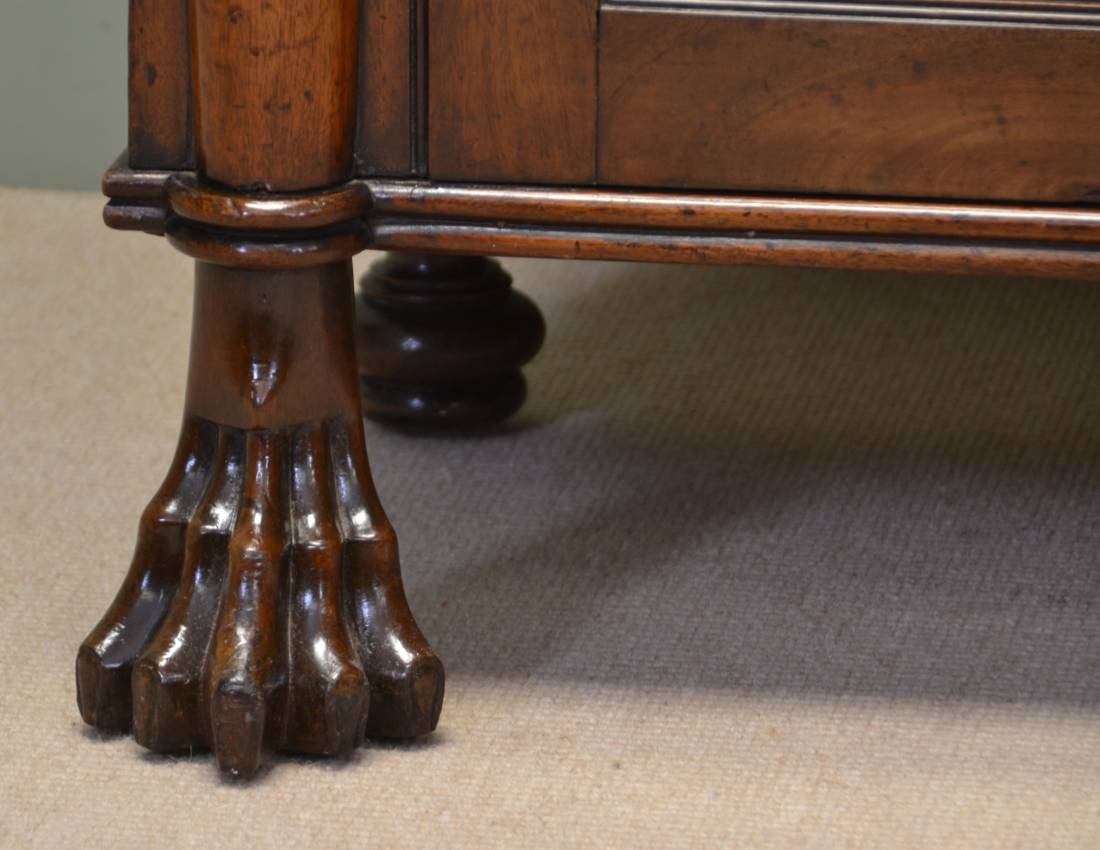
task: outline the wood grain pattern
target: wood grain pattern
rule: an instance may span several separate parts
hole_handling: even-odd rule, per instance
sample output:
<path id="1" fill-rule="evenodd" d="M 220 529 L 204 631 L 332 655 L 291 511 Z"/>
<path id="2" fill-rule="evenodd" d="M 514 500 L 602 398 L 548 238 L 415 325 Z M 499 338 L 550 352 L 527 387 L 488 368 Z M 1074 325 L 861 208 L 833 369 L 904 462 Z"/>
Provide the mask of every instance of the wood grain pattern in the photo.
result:
<path id="1" fill-rule="evenodd" d="M 600 177 L 605 184 L 865 195 L 1057 202 L 1096 201 L 1100 196 L 1100 27 L 982 24 L 859 18 L 860 3 L 833 17 L 734 11 L 748 4 L 694 3 L 659 8 L 611 4 L 601 12 Z"/>
<path id="2" fill-rule="evenodd" d="M 628 8 L 653 11 L 665 10 L 674 11 L 763 13 L 777 15 L 851 16 L 860 17 L 950 20 L 998 23 L 1018 22 L 1060 25 L 1082 23 L 1096 23 L 1100 17 L 1100 11 L 1095 0 L 602 0 L 602 8 Z"/>
<path id="3" fill-rule="evenodd" d="M 1006 275 L 1100 280 L 1100 246 L 1002 242 L 908 240 L 897 238 L 860 238 L 839 236 L 803 237 L 778 234 L 732 235 L 575 227 L 545 228 L 527 226 L 381 220 L 374 223 L 372 247 L 385 250 L 643 262 L 806 267 L 977 275 Z"/>
<path id="4" fill-rule="evenodd" d="M 461 220 L 510 225 L 569 225 L 576 228 L 623 228 L 639 232 L 672 230 L 705 233 L 766 232 L 780 233 L 868 235 L 968 239 L 1100 242 L 1100 208 L 1003 205 L 973 203 L 720 194 L 603 189 L 579 189 L 497 185 L 430 184 L 425 182 L 376 180 L 365 183 L 372 201 L 369 212 L 374 218 L 425 217 L 445 221 Z"/>
<path id="5" fill-rule="evenodd" d="M 446 0 L 431 5 L 429 27 L 430 60 L 429 101 L 429 172 L 435 180 L 483 180 L 509 182 L 592 183 L 595 177 L 596 71 L 597 0 Z"/>
<path id="6" fill-rule="evenodd" d="M 239 229 L 254 220 L 275 231 L 331 224 L 350 218 L 423 219 L 495 222 L 505 225 L 572 225 L 576 227 L 725 232 L 737 231 L 865 235 L 1044 242 L 1100 243 L 1100 207 L 991 204 L 985 203 L 755 195 L 479 184 L 439 184 L 426 181 L 377 179 L 356 181 L 340 189 L 311 195 L 228 195 L 209 188 L 198 190 L 192 176 L 160 171 L 134 171 L 120 158 L 104 176 L 103 187 L 120 221 L 130 209 L 162 208 L 166 214 L 175 204 L 188 216 L 222 228 Z"/>
<path id="7" fill-rule="evenodd" d="M 370 246 L 369 234 L 358 220 L 336 227 L 282 234 L 259 231 L 225 231 L 213 230 L 172 215 L 165 224 L 164 229 L 170 243 L 183 253 L 197 260 L 215 265 L 287 270 L 309 268 L 320 264 L 348 259 Z"/>
<path id="8" fill-rule="evenodd" d="M 344 260 L 289 272 L 197 265 L 190 369 L 183 429 L 168 475 L 143 515 L 131 567 L 113 603 L 79 649 L 76 666 L 78 706 L 86 722 L 104 730 L 132 731 L 139 744 L 161 754 L 211 748 L 223 772 L 249 778 L 259 770 L 265 749 L 326 756 L 347 755 L 369 737 L 404 739 L 428 733 L 438 721 L 444 690 L 444 669 L 414 622 L 402 589 L 396 537 L 375 492 L 365 449 L 355 357 L 351 263 Z"/>
<path id="9" fill-rule="evenodd" d="M 324 187 L 346 180 L 352 173 L 358 70 L 359 0 L 192 0 L 196 143 L 199 169 L 205 177 L 234 188 L 292 191 Z"/>
<path id="10" fill-rule="evenodd" d="M 362 217 L 371 203 L 365 183 L 351 181 L 333 189 L 309 193 L 275 194 L 243 194 L 224 191 L 202 183 L 189 174 L 174 174 L 163 190 L 174 214 L 193 222 L 220 229 L 270 232 L 291 231 L 299 232 L 342 224 Z"/>
<path id="11" fill-rule="evenodd" d="M 644 261 L 793 265 L 1100 279 L 1100 208 L 736 195 L 494 185 L 435 184 L 423 181 L 362 180 L 358 197 L 370 200 L 341 207 L 368 219 L 371 247 L 392 250 Z M 105 215 L 114 227 L 162 232 L 164 223 L 150 213 L 164 209 L 166 173 L 136 174 L 124 170 L 106 182 L 120 191 Z M 274 253 L 280 246 L 269 238 L 257 244 L 232 243 L 245 254 L 269 255 L 269 262 L 296 263 L 294 252 Z M 311 250 L 328 250 L 334 246 L 320 243 Z"/>
<path id="12" fill-rule="evenodd" d="M 366 454 L 356 356 L 351 256 L 366 246 L 368 233 L 361 216 L 369 201 L 363 184 L 351 180 L 356 110 L 359 0 L 191 0 L 198 170 L 135 170 L 120 160 L 104 179 L 108 223 L 165 232 L 174 246 L 197 259 L 190 371 L 182 435 L 167 477 L 143 515 L 131 566 L 112 604 L 77 652 L 77 702 L 84 721 L 102 730 L 132 731 L 138 743 L 160 754 L 211 748 L 221 769 L 232 776 L 253 777 L 270 749 L 320 756 L 347 756 L 368 736 L 407 740 L 435 728 L 443 701 L 444 669 L 414 622 L 403 591 L 395 536 L 374 490 Z"/>
<path id="13" fill-rule="evenodd" d="M 193 165 L 191 114 L 188 0 L 130 0 L 129 29 L 129 165 L 136 169 L 187 169 Z"/>
<path id="14" fill-rule="evenodd" d="M 426 13 L 424 0 L 363 0 L 360 69 L 359 123 L 356 155 L 358 173 L 365 176 L 376 175 L 397 176 L 414 174 L 422 154 L 420 150 L 423 118 L 422 83 L 426 70 L 423 63 L 426 46 L 422 41 L 425 34 Z"/>
<path id="15" fill-rule="evenodd" d="M 197 260 L 191 364 L 182 435 L 166 480 L 143 515 L 131 567 L 113 603 L 78 651 L 76 677 L 80 714 L 96 728 L 126 731 L 156 753 L 211 747 L 222 769 L 238 777 L 256 774 L 266 748 L 318 755 L 346 755 L 367 735 L 407 739 L 435 728 L 443 696 L 443 669 L 412 618 L 403 592 L 395 538 L 371 481 L 364 443 L 358 361 L 373 414 L 405 422 L 479 421 L 513 411 L 525 392 L 519 366 L 537 350 L 544 329 L 537 311 L 482 254 L 1100 278 L 1100 207 L 1069 202 L 1093 199 L 1100 151 L 1100 4 L 1068 0 L 847 0 L 603 0 L 602 108 L 597 111 L 597 0 L 435 0 L 430 4 L 430 181 L 352 178 L 356 150 L 363 168 L 423 171 L 423 0 L 362 0 L 368 19 L 359 27 L 360 0 L 188 0 L 197 168 L 184 171 L 187 54 L 179 0 L 134 0 L 136 44 L 131 72 L 138 155 L 107 173 L 107 223 L 160 233 Z M 357 346 L 349 257 L 367 245 L 406 252 L 375 267 L 361 291 Z M 645 190 L 547 186 L 593 183 L 598 159 L 604 176 Z M 717 191 L 656 192 L 661 186 L 713 186 Z M 861 192 L 868 197 L 829 198 L 829 192 Z"/>

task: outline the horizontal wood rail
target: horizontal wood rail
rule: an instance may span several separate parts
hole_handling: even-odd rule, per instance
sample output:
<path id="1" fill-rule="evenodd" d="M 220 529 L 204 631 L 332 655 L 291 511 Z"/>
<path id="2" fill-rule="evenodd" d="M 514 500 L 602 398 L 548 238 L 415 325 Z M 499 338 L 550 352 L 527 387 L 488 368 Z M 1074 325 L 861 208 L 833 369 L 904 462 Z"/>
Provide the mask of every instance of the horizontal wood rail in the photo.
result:
<path id="1" fill-rule="evenodd" d="M 299 241 L 314 247 L 339 242 L 340 251 L 369 247 L 394 250 L 568 258 L 804 266 L 1065 277 L 1100 279 L 1100 207 L 980 204 L 904 200 L 653 192 L 648 191 L 436 183 L 404 180 L 353 180 L 332 189 L 311 193 L 235 193 L 207 186 L 183 172 L 134 172 L 118 163 L 104 178 L 104 192 L 112 199 L 104 214 L 110 226 L 162 234 L 171 227 L 176 236 L 204 227 L 227 235 L 216 240 L 233 251 L 283 250 Z M 363 224 L 362 237 L 349 235 Z"/>
<path id="2" fill-rule="evenodd" d="M 588 189 L 569 189 L 443 184 L 403 181 L 369 181 L 373 215 L 383 217 L 424 216 L 441 219 L 583 225 L 623 228 L 647 228 L 698 231 L 752 231 L 1039 240 L 1075 240 L 1100 243 L 1100 208 L 1082 208 L 827 198 L 809 198 Z"/>
<path id="3" fill-rule="evenodd" d="M 609 9 L 629 9 L 656 12 L 756 15 L 794 15 L 925 20 L 1034 24 L 1058 26 L 1100 27 L 1100 12 L 1094 3 L 1053 0 L 1038 0 L 1034 3 L 1014 0 L 928 0 L 921 2 L 898 0 L 848 0 L 844 3 L 833 0 L 603 0 L 602 7 Z"/>

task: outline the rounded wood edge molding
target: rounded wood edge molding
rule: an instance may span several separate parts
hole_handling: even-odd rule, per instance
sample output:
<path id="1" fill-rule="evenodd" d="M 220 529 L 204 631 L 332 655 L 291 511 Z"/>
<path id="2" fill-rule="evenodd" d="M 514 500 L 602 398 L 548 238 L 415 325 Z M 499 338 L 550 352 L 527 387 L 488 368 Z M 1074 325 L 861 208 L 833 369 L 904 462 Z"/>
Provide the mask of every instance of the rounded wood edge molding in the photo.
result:
<path id="1" fill-rule="evenodd" d="M 169 204 L 176 215 L 194 222 L 221 229 L 259 231 L 300 231 L 331 227 L 364 217 L 370 206 L 370 194 L 366 184 L 355 180 L 325 191 L 302 193 L 245 193 L 228 191 L 202 182 L 192 174 L 177 174 L 168 181 L 166 191 Z"/>
<path id="2" fill-rule="evenodd" d="M 372 217 L 390 219 L 425 219 L 566 227 L 572 229 L 622 229 L 634 232 L 667 230 L 732 236 L 748 232 L 826 235 L 1073 242 L 1100 244 L 1100 206 L 1055 206 L 1023 203 L 1005 204 L 934 200 L 726 194 L 710 192 L 660 192 L 631 189 L 433 183 L 429 181 L 369 179 Z"/>
<path id="3" fill-rule="evenodd" d="M 179 217 L 173 217 L 167 222 L 166 235 L 170 243 L 184 254 L 198 260 L 220 266 L 280 270 L 304 268 L 349 259 L 367 247 L 370 241 L 368 227 L 358 219 L 330 228 L 301 232 L 268 234 L 219 230 L 196 224 Z"/>
<path id="4" fill-rule="evenodd" d="M 163 206 L 155 204 L 144 205 L 138 202 L 121 200 L 111 200 L 103 207 L 103 221 L 110 229 L 142 232 L 154 235 L 163 235 L 169 216 L 169 211 Z"/>
<path id="5" fill-rule="evenodd" d="M 976 275 L 1000 275 L 1100 280 L 1100 245 L 1058 244 L 1031 242 L 942 240 L 817 235 L 692 233 L 646 230 L 629 231 L 413 221 L 396 219 L 372 222 L 371 248 L 381 250 L 589 260 L 846 269 Z"/>
<path id="6" fill-rule="evenodd" d="M 236 194 L 198 182 L 193 174 L 131 171 L 120 161 L 105 175 L 104 188 L 111 201 L 103 216 L 113 228 L 169 235 L 186 254 L 221 264 L 291 268 L 348 256 L 366 248 L 491 255 L 906 270 L 1100 279 L 1100 207 L 984 204 L 924 200 L 854 199 L 647 192 L 638 190 L 434 183 L 422 180 L 356 179 L 328 191 L 282 195 Z"/>

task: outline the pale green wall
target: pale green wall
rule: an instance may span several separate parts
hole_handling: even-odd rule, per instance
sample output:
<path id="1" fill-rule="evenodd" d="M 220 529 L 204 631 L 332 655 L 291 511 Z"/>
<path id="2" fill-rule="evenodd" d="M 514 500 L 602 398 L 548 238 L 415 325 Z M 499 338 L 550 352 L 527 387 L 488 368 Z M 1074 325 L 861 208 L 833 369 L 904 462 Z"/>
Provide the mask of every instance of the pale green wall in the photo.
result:
<path id="1" fill-rule="evenodd" d="M 126 146 L 126 30 L 127 0 L 0 0 L 0 185 L 97 190 L 101 173 Z"/>

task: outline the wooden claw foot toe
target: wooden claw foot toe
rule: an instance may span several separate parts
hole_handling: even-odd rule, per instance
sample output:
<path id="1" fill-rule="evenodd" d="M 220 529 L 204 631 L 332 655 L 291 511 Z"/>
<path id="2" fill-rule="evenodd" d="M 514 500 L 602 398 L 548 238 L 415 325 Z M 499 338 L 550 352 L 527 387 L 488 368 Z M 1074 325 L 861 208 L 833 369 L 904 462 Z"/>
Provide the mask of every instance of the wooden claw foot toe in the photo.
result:
<path id="1" fill-rule="evenodd" d="M 161 754 L 212 748 L 221 770 L 239 778 L 256 774 L 268 750 L 323 756 L 345 756 L 369 737 L 410 738 L 432 732 L 438 721 L 443 692 L 444 670 L 413 620 L 402 590 L 395 538 L 363 476 L 368 475 L 365 453 L 356 450 L 362 425 L 338 420 L 284 430 L 243 431 L 222 425 L 203 493 L 194 501 L 174 571 L 178 581 L 143 645 L 104 643 L 102 623 L 78 653 L 78 690 L 85 720 L 100 728 L 132 732 L 138 744 Z M 112 635 L 132 620 L 141 597 L 127 594 L 111 610 Z M 116 656 L 126 663 L 107 664 L 97 647 L 125 647 Z M 136 575 L 149 574 L 138 562 Z"/>
<path id="2" fill-rule="evenodd" d="M 230 683 L 225 683 L 218 687 L 211 699 L 210 716 L 213 749 L 218 766 L 222 772 L 234 777 L 247 778 L 254 776 L 261 767 L 267 711 L 267 695 L 256 691 L 236 687 Z"/>
<path id="3" fill-rule="evenodd" d="M 196 332 L 191 375 L 207 375 L 214 360 L 244 388 L 190 386 L 188 415 L 171 473 L 143 516 L 132 566 L 113 604 L 77 653 L 77 691 L 82 716 L 90 725 L 114 731 L 132 730 L 138 744 L 160 753 L 212 749 L 220 769 L 236 778 L 256 775 L 270 750 L 329 757 L 349 755 L 370 735 L 413 738 L 436 727 L 443 690 L 443 670 L 412 618 L 402 588 L 395 536 L 374 491 L 364 445 L 350 323 L 350 265 L 327 275 L 255 280 L 212 271 L 208 287 L 199 286 L 197 316 L 208 310 L 216 334 Z M 335 362 L 328 384 L 293 368 L 289 354 L 323 333 L 329 333 L 326 352 Z M 257 298 L 266 310 L 259 325 L 250 307 Z M 314 420 L 300 415 L 311 408 L 330 413 Z M 253 405 L 239 413 L 231 406 L 242 398 Z M 244 347 L 222 324 L 241 331 Z M 279 382 L 288 370 L 301 384 Z M 258 416 L 271 403 L 279 415 Z M 346 333 L 332 336 L 342 316 Z"/>
<path id="4" fill-rule="evenodd" d="M 366 733 L 368 737 L 376 739 L 410 739 L 420 737 L 434 731 L 438 723 L 444 695 L 444 676 L 442 664 L 437 658 L 431 657 L 373 678 L 372 698 Z"/>

